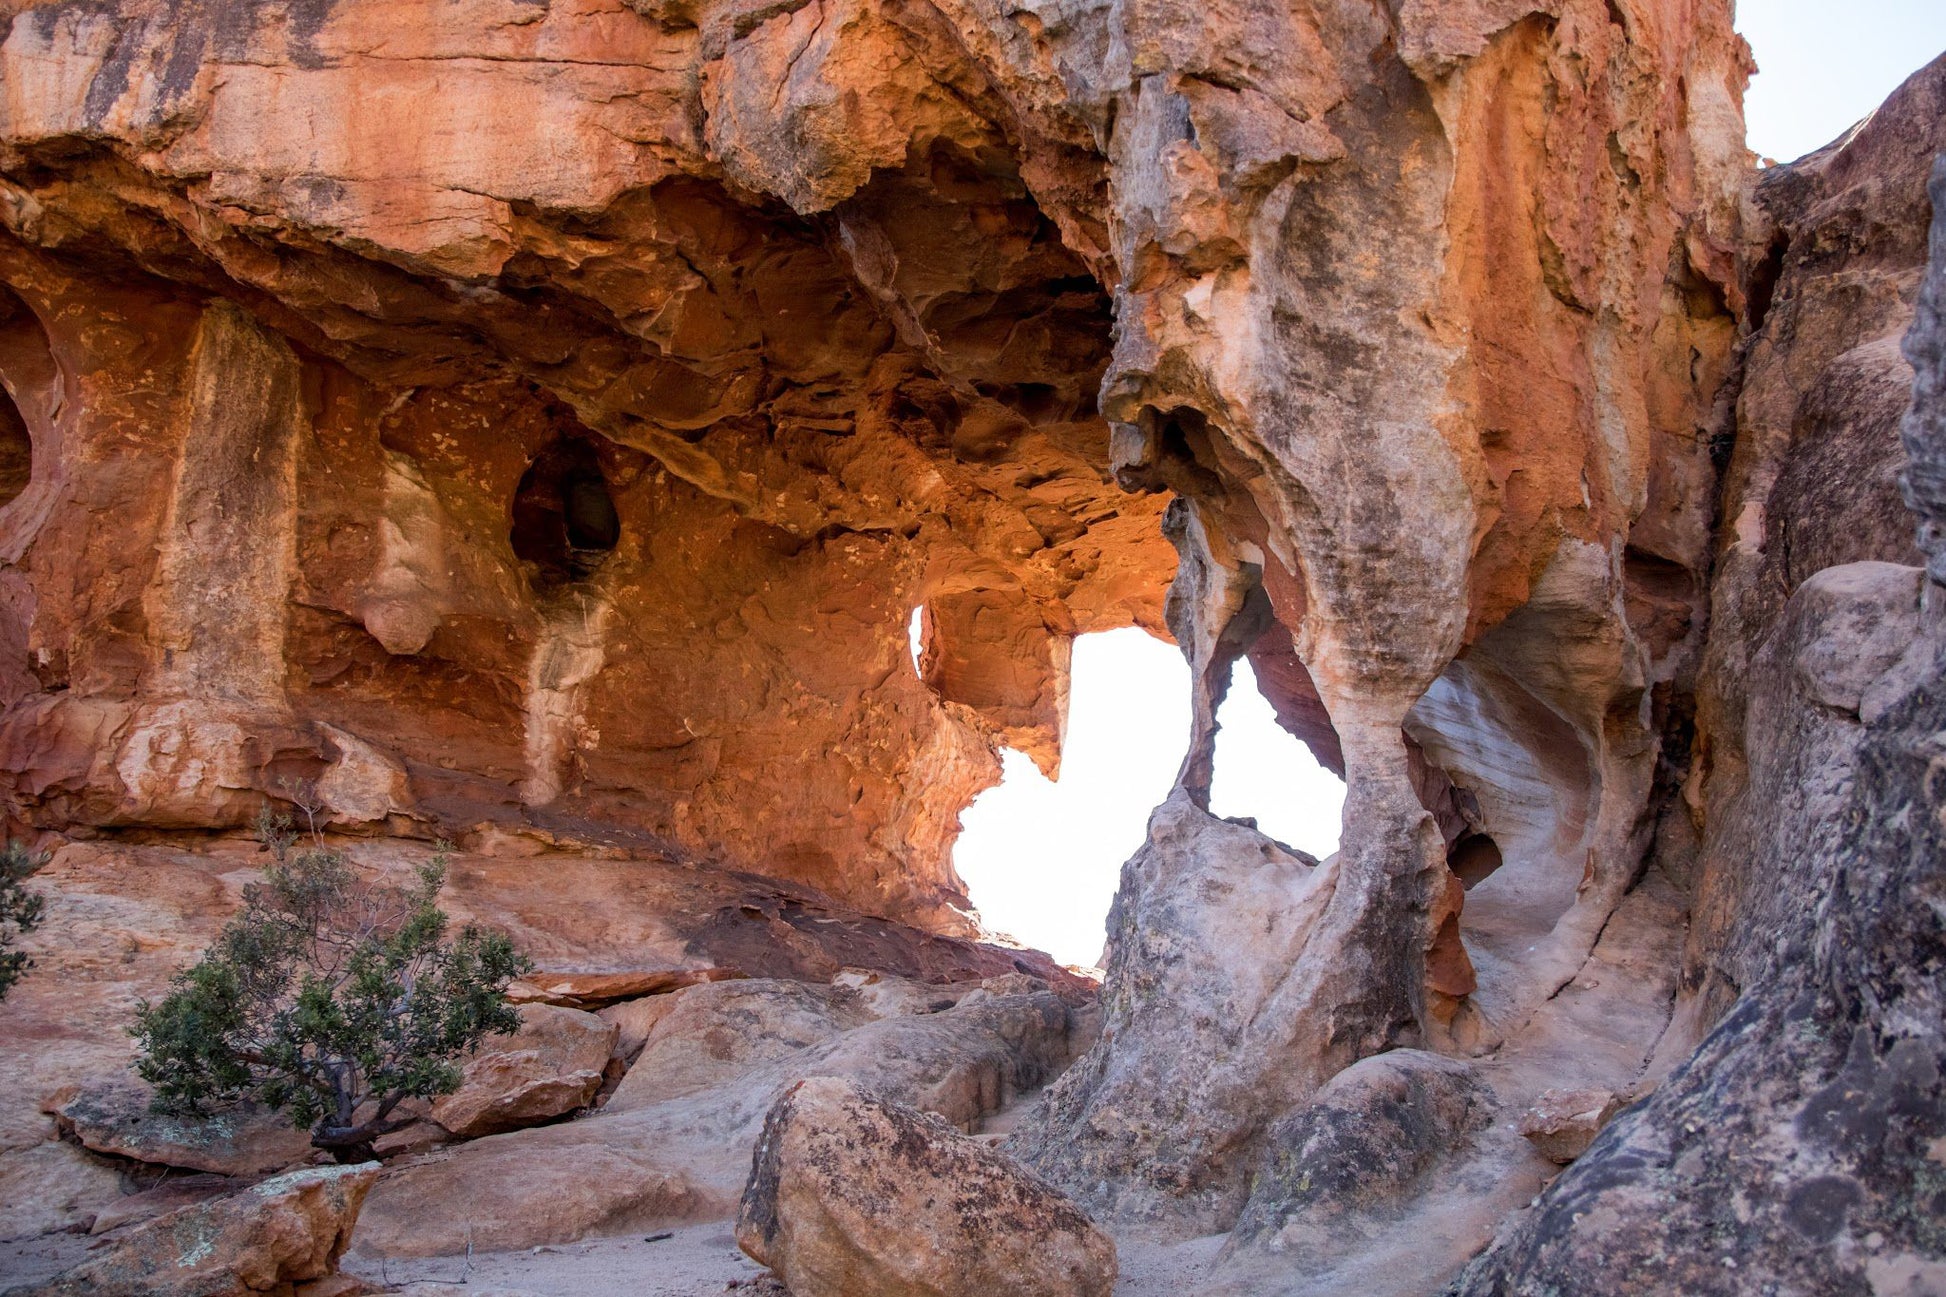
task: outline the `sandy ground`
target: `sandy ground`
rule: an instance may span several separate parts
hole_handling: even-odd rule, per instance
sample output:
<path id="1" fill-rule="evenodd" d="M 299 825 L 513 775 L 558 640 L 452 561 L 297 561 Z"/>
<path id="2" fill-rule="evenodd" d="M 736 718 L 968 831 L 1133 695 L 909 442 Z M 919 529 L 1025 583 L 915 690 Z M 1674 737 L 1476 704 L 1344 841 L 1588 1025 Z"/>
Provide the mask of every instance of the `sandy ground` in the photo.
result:
<path id="1" fill-rule="evenodd" d="M 767 1272 L 737 1251 L 729 1220 L 676 1229 L 670 1238 L 650 1244 L 641 1236 L 590 1239 L 575 1243 L 507 1253 L 476 1254 L 469 1263 L 462 1257 L 386 1262 L 354 1256 L 343 1268 L 373 1283 L 390 1283 L 414 1297 L 468 1294 L 472 1297 L 702 1297 L 764 1289 L 752 1283 Z M 1177 1297 L 1192 1292 L 1222 1240 L 1219 1236 L 1170 1248 L 1130 1240 L 1118 1243 L 1123 1275 L 1115 1290 L 1117 1297 Z"/>
<path id="2" fill-rule="evenodd" d="M 754 1297 L 766 1290 L 753 1282 L 767 1272 L 737 1251 L 729 1220 L 677 1228 L 668 1239 L 649 1244 L 642 1235 L 600 1238 L 515 1252 L 384 1262 L 354 1254 L 342 1268 L 378 1286 L 388 1286 L 411 1297 L 707 1297 L 748 1292 Z M 1117 1242 L 1122 1274 L 1115 1297 L 1182 1297 L 1193 1294 L 1222 1241 L 1221 1236 L 1169 1247 L 1129 1239 Z M 85 1259 L 92 1240 L 78 1235 L 55 1235 L 0 1244 L 0 1289 L 43 1280 Z"/>

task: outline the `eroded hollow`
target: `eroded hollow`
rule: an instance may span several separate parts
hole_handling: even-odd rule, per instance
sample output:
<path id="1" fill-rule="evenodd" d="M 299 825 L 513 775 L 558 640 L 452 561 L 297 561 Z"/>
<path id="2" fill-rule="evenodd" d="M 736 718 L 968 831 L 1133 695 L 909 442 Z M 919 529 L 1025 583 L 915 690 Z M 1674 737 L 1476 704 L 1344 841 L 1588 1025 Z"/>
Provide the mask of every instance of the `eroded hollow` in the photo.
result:
<path id="1" fill-rule="evenodd" d="M 21 385 L 49 379 L 53 368 L 46 336 L 35 316 L 17 295 L 0 285 L 0 509 L 13 502 L 30 484 L 33 466 L 33 440 L 27 420 L 20 407 Z M 46 370 L 45 375 L 28 372 L 35 369 Z"/>
<path id="2" fill-rule="evenodd" d="M 32 440 L 25 421 L 10 395 L 0 389 L 0 508 L 12 503 L 26 488 L 31 478 L 32 464 Z"/>
<path id="3" fill-rule="evenodd" d="M 510 541 L 516 556 L 530 568 L 530 578 L 538 590 L 552 588 L 592 577 L 620 542 L 620 517 L 593 443 L 581 438 L 563 438 L 539 454 L 520 479 L 513 502 Z"/>

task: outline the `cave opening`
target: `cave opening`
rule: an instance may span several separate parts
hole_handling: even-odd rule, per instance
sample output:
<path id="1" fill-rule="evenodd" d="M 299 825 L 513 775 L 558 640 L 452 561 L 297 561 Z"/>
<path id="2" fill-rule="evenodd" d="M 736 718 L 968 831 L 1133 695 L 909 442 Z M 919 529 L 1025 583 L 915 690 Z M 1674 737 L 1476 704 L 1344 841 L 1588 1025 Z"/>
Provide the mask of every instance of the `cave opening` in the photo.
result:
<path id="1" fill-rule="evenodd" d="M 0 509 L 11 503 L 29 486 L 32 466 L 32 439 L 25 420 L 10 394 L 0 385 Z"/>
<path id="2" fill-rule="evenodd" d="M 954 865 L 986 926 L 1077 966 L 1094 966 L 1101 957 L 1107 916 L 1125 863 L 1143 844 L 1150 812 L 1167 796 L 1178 774 L 1190 725 L 1190 671 L 1179 650 L 1136 627 L 1078 636 L 1073 647 L 1067 723 L 1059 780 L 1049 780 L 1023 752 L 1003 750 L 1003 781 L 982 793 L 962 816 L 963 830 L 954 852 Z M 1345 786 L 1281 725 L 1247 661 L 1240 661 L 1220 718 L 1211 809 L 1218 816 L 1252 821 L 1271 838 L 1323 859 L 1337 848 Z"/>
<path id="3" fill-rule="evenodd" d="M 541 591 L 591 578 L 621 540 L 620 519 L 595 446 L 583 438 L 562 438 L 536 456 L 519 481 L 512 506 L 510 542 L 516 557 L 529 567 L 530 580 Z"/>
<path id="4" fill-rule="evenodd" d="M 31 480 L 33 463 L 33 438 L 26 418 L 19 405 L 19 384 L 33 380 L 36 367 L 52 372 L 53 367 L 46 336 L 38 321 L 24 301 L 6 287 L 0 285 L 0 509 L 11 503 L 25 491 Z"/>

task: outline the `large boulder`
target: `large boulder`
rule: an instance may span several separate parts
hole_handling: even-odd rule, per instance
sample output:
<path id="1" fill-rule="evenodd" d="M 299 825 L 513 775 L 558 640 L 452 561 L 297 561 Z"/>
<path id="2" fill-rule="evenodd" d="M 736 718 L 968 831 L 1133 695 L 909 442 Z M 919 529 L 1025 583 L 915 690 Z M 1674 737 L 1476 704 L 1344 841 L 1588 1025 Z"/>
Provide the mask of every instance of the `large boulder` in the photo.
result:
<path id="1" fill-rule="evenodd" d="M 737 1241 L 746 1253 L 774 1270 L 796 1297 L 1107 1297 L 1117 1278 L 1115 1246 L 1071 1201 L 1003 1155 L 963 1136 L 934 1115 L 879 1098 L 853 1081 L 817 1077 L 792 1088 L 768 1114 L 737 1219 Z"/>
<path id="2" fill-rule="evenodd" d="M 246 1101 L 214 1106 L 201 1116 L 160 1113 L 151 1109 L 153 1091 L 138 1082 L 120 1078 L 59 1091 L 45 1105 L 61 1131 L 95 1152 L 130 1158 L 142 1162 L 233 1176 L 258 1176 L 306 1161 L 314 1152 L 308 1133 L 293 1126 L 289 1118 Z"/>
<path id="3" fill-rule="evenodd" d="M 533 1125 L 563 1115 L 589 1104 L 599 1087 L 619 1029 L 589 1012 L 534 1002 L 520 1007 L 521 1027 L 512 1034 L 488 1038 L 466 1063 L 460 1088 L 431 1105 L 431 1118 L 454 1135 L 477 1136 Z"/>
<path id="4" fill-rule="evenodd" d="M 10 1290 L 9 1297 L 250 1297 L 254 1294 L 289 1293 L 293 1284 L 319 1280 L 335 1273 L 366 1195 L 380 1172 L 376 1162 L 353 1166 L 308 1168 L 276 1177 L 236 1193 L 178 1210 L 132 1230 L 100 1255 L 40 1285 Z"/>

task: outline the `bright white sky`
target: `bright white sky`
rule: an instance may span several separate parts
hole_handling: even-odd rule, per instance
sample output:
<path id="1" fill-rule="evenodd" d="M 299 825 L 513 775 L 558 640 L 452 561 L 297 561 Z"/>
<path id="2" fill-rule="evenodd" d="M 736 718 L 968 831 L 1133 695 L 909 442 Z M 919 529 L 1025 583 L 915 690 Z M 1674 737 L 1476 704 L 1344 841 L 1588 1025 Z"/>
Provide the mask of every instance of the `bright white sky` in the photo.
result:
<path id="1" fill-rule="evenodd" d="M 1736 24 L 1753 48 L 1761 72 L 1752 81 L 1746 100 L 1748 145 L 1762 156 L 1789 162 L 1829 143 L 1873 111 L 1903 80 L 1946 50 L 1946 0 L 1738 0 Z"/>
<path id="2" fill-rule="evenodd" d="M 1148 813 L 1168 792 L 1187 743 L 1189 674 L 1178 650 L 1131 629 L 1083 637 L 1075 643 L 1068 737 L 1061 781 L 1051 784 L 1023 755 L 1004 754 L 1005 778 L 967 810 L 954 861 L 987 925 L 1073 964 L 1095 964 L 1103 946 L 1105 919 L 1123 863 L 1143 841 Z M 1828 143 L 1872 111 L 1900 82 L 1946 49 L 1946 0 L 1739 0 L 1738 23 L 1761 67 L 1745 103 L 1750 147 L 1765 156 L 1788 162 Z M 1278 726 L 1242 662 L 1221 718 L 1212 806 L 1219 815 L 1253 815 L 1268 834 L 1321 857 L 1336 849 L 1343 787 Z"/>

